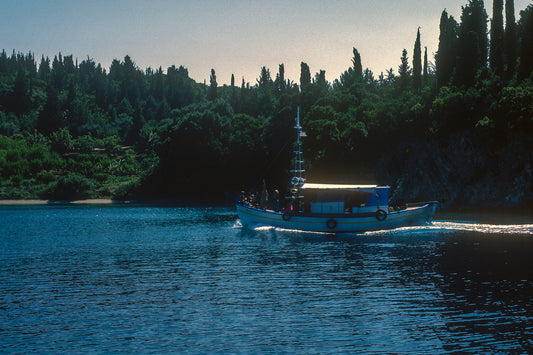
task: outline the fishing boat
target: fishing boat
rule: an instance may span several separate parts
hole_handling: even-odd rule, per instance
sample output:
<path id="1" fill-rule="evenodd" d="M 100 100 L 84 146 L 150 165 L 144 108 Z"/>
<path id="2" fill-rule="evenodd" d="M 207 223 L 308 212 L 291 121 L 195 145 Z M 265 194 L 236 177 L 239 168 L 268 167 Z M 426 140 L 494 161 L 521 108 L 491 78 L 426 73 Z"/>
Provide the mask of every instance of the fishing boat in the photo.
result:
<path id="1" fill-rule="evenodd" d="M 315 183 L 307 182 L 301 143 L 301 138 L 305 135 L 300 124 L 299 111 L 298 107 L 295 127 L 296 131 L 296 142 L 293 154 L 293 165 L 290 171 L 289 191 L 286 197 L 285 206 L 281 209 L 278 201 L 269 204 L 261 202 L 261 196 L 264 200 L 266 191 L 257 199 L 250 198 L 244 195 L 237 201 L 236 208 L 241 224 L 245 227 L 270 226 L 283 229 L 325 233 L 358 232 L 393 229 L 408 226 L 417 226 L 430 224 L 439 203 L 435 201 L 410 204 L 400 207 L 389 206 L 389 186 L 346 184 Z"/>

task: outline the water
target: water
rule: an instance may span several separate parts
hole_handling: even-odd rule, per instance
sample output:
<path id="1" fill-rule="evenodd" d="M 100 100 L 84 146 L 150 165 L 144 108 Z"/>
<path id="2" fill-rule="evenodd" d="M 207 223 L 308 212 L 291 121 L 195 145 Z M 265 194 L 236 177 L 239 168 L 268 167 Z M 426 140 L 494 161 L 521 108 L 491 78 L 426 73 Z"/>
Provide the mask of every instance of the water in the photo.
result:
<path id="1" fill-rule="evenodd" d="M 391 231 L 339 236 L 303 233 L 265 228 L 250 230 L 240 227 L 233 208 L 186 208 L 139 206 L 33 206 L 29 207 L 0 207 L 0 353 L 51 353 L 110 352 L 249 353 L 476 353 L 533 354 L 533 218 L 510 219 L 504 216 L 444 216 L 429 227 L 407 228 Z"/>

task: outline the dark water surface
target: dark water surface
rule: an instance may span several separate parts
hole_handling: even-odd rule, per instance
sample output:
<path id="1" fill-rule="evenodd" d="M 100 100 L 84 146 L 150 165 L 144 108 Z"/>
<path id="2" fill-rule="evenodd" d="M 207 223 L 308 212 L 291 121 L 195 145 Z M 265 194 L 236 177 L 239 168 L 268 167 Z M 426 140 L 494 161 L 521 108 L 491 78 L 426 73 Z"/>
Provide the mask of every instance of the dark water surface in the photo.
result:
<path id="1" fill-rule="evenodd" d="M 341 236 L 302 233 L 264 228 L 253 230 L 240 228 L 233 208 L 186 208 L 139 206 L 34 206 L 30 207 L 0 207 L 0 353 L 161 352 L 211 353 L 215 352 L 242 353 L 486 353 L 512 354 L 533 353 L 533 218 L 466 216 L 444 216 L 429 227 Z"/>

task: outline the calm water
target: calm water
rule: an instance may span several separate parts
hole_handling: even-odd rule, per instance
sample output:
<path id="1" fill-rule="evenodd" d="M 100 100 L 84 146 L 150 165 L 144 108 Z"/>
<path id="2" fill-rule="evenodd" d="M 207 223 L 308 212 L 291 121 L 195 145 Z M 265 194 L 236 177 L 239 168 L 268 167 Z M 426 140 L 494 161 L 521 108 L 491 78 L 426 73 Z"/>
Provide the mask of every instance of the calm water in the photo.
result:
<path id="1" fill-rule="evenodd" d="M 161 352 L 212 353 L 428 353 L 533 353 L 533 219 L 494 215 L 438 216 L 434 226 L 355 235 L 332 236 L 267 229 L 249 230 L 239 227 L 233 208 L 186 208 L 134 206 L 34 206 L 30 207 L 0 207 L 0 353 Z"/>

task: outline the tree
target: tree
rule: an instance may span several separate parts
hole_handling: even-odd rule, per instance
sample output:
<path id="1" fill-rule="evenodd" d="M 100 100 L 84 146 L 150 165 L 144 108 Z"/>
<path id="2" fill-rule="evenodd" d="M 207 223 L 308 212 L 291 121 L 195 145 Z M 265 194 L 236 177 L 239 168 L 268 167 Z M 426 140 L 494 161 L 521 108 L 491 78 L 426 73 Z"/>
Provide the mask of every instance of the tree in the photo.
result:
<path id="1" fill-rule="evenodd" d="M 392 68 L 388 68 L 390 69 L 386 70 L 387 74 L 385 81 L 387 87 L 393 87 L 396 80 L 396 77 L 394 73 Z"/>
<path id="2" fill-rule="evenodd" d="M 41 60 L 38 71 L 39 75 L 39 77 L 43 80 L 47 80 L 47 79 L 50 74 L 50 60 L 47 56 L 45 60 L 44 54 L 41 59 Z"/>
<path id="3" fill-rule="evenodd" d="M 327 94 L 329 87 L 329 85 L 326 80 L 325 75 L 325 71 L 321 69 L 318 73 L 317 72 L 313 81 L 313 85 L 314 87 L 316 100 L 317 100 L 322 97 L 323 97 Z"/>
<path id="4" fill-rule="evenodd" d="M 490 68 L 494 74 L 501 76 L 504 70 L 504 60 L 503 56 L 504 52 L 504 43 L 503 20 L 503 0 L 493 0 L 493 17 L 491 22 L 490 41 Z"/>
<path id="5" fill-rule="evenodd" d="M 363 73 L 363 82 L 367 84 L 373 84 L 375 80 L 374 77 L 373 72 L 368 68 L 366 68 Z"/>
<path id="6" fill-rule="evenodd" d="M 278 97 L 282 95 L 286 90 L 286 85 L 284 73 L 284 64 L 279 64 L 279 71 L 274 82 L 276 94 L 278 95 Z"/>
<path id="7" fill-rule="evenodd" d="M 232 106 L 232 107 L 235 111 L 236 105 L 236 95 L 235 80 L 234 75 L 232 72 L 230 84 L 231 92 L 231 98 L 230 102 Z"/>
<path id="8" fill-rule="evenodd" d="M 421 53 L 420 30 L 418 27 L 417 35 L 414 47 L 413 58 L 413 84 L 415 91 L 420 92 L 422 85 L 422 72 Z"/>
<path id="9" fill-rule="evenodd" d="M 519 22 L 521 43 L 520 48 L 520 65 L 519 78 L 523 79 L 531 76 L 533 69 L 533 5 L 529 5 L 526 9 L 520 12 L 520 20 Z"/>
<path id="10" fill-rule="evenodd" d="M 487 25 L 488 17 L 484 7 L 483 0 L 470 0 L 468 4 L 462 8 L 461 22 L 459 30 L 457 64 L 457 72 L 456 81 L 458 85 L 462 85 L 468 88 L 474 86 L 476 75 L 480 71 L 487 68 L 488 48 Z"/>
<path id="11" fill-rule="evenodd" d="M 514 0 L 505 0 L 505 22 L 504 45 L 504 58 L 507 77 L 508 78 L 512 77 L 515 74 L 516 68 L 518 41 L 516 29 L 515 15 L 514 4 Z"/>
<path id="12" fill-rule="evenodd" d="M 44 134 L 48 135 L 57 130 L 63 126 L 62 118 L 61 116 L 58 97 L 58 93 L 56 89 L 53 85 L 49 85 L 47 89 L 47 93 L 46 102 L 42 110 L 39 114 L 37 125 L 38 131 Z"/>
<path id="13" fill-rule="evenodd" d="M 457 31 L 458 25 L 453 16 L 449 17 L 445 9 L 442 13 L 440 21 L 440 30 L 438 50 L 435 57 L 436 61 L 436 67 L 437 87 L 439 88 L 446 85 L 450 82 L 456 64 L 457 40 Z"/>
<path id="14" fill-rule="evenodd" d="M 363 70 L 362 69 L 362 64 L 361 57 L 357 49 L 354 46 L 353 51 L 353 56 L 352 61 L 354 73 L 355 77 L 361 79 L 362 77 Z"/>
<path id="15" fill-rule="evenodd" d="M 303 92 L 308 88 L 311 83 L 311 76 L 309 67 L 305 62 L 301 62 L 300 84 L 301 91 Z"/>
<path id="16" fill-rule="evenodd" d="M 257 90 L 257 112 L 264 117 L 268 117 L 272 115 L 275 107 L 274 84 L 272 80 L 269 69 L 264 66 L 261 69 L 260 77 L 257 81 L 258 85 Z"/>
<path id="17" fill-rule="evenodd" d="M 271 75 L 269 69 L 264 66 L 261 69 L 261 71 L 259 79 L 257 80 L 259 87 L 262 87 L 273 84 L 271 77 Z"/>
<path id="18" fill-rule="evenodd" d="M 423 81 L 424 85 L 427 85 L 429 77 L 428 68 L 427 48 L 428 47 L 425 47 L 424 57 L 423 72 Z"/>
<path id="19" fill-rule="evenodd" d="M 19 116 L 26 112 L 30 108 L 31 104 L 30 98 L 28 94 L 29 89 L 28 84 L 24 70 L 21 66 L 17 72 L 17 73 L 17 74 L 11 100 L 10 99 L 8 103 L 11 108 L 12 112 Z"/>
<path id="20" fill-rule="evenodd" d="M 63 87 L 65 77 L 64 72 L 63 61 L 61 53 L 59 53 L 57 57 L 56 55 L 52 63 L 52 82 L 56 89 L 61 90 Z"/>
<path id="21" fill-rule="evenodd" d="M 313 103 L 313 96 L 311 88 L 311 76 L 309 66 L 305 63 L 301 61 L 300 85 L 300 104 L 303 112 L 307 112 Z"/>
<path id="22" fill-rule="evenodd" d="M 208 94 L 208 100 L 212 101 L 216 99 L 217 97 L 217 84 L 215 70 L 211 68 L 210 83 Z"/>
<path id="23" fill-rule="evenodd" d="M 408 88 L 410 79 L 411 72 L 411 68 L 409 66 L 407 54 L 407 50 L 403 49 L 402 53 L 401 62 L 402 63 L 399 67 L 399 87 L 401 91 L 405 90 Z"/>
<path id="24" fill-rule="evenodd" d="M 159 100 L 159 101 L 163 100 L 164 96 L 164 95 L 163 72 L 161 66 L 160 66 L 152 77 L 152 81 L 150 87 L 150 91 L 155 99 Z"/>

